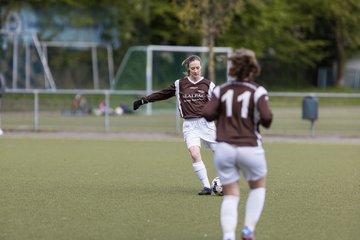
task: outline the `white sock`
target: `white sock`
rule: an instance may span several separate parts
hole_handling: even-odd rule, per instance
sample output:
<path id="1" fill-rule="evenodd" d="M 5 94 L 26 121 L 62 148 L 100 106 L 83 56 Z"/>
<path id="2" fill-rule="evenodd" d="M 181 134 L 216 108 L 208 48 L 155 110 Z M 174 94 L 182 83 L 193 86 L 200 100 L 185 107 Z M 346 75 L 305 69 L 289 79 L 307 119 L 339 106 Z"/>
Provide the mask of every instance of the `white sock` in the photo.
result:
<path id="1" fill-rule="evenodd" d="M 266 191 L 265 188 L 255 188 L 257 189 L 250 190 L 247 201 L 246 205 L 244 226 L 248 227 L 251 231 L 254 231 L 257 223 L 261 215 L 263 208 L 265 200 L 265 195 Z"/>
<path id="2" fill-rule="evenodd" d="M 238 205 L 240 200 L 240 196 L 226 195 L 223 198 L 222 205 L 221 203 L 220 218 L 223 235 L 223 240 L 235 240 L 235 235 L 238 219 Z"/>
<path id="3" fill-rule="evenodd" d="M 210 188 L 210 184 L 208 179 L 207 172 L 206 168 L 203 162 L 204 161 L 199 161 L 201 162 L 193 163 L 193 168 L 201 182 L 202 182 L 203 186 L 206 187 Z"/>

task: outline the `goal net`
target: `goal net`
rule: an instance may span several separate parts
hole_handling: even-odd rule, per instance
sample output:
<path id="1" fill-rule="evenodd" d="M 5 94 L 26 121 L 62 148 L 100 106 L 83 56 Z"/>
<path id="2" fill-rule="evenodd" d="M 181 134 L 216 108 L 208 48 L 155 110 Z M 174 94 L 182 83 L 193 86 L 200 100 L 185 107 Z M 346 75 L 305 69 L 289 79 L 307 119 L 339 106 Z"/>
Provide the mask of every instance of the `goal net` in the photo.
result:
<path id="1" fill-rule="evenodd" d="M 116 73 L 112 86 L 113 90 L 144 90 L 147 95 L 155 91 L 167 87 L 175 81 L 183 76 L 186 70 L 181 64 L 184 59 L 193 54 L 199 55 L 202 58 L 203 64 L 202 68 L 204 77 L 208 76 L 207 67 L 209 60 L 209 47 L 187 46 L 175 46 L 153 45 L 147 46 L 137 46 L 129 48 L 123 59 L 123 60 Z M 210 79 L 216 82 L 217 85 L 227 81 L 227 76 L 228 64 L 224 57 L 232 54 L 232 48 L 226 47 L 214 47 L 215 73 L 215 79 Z M 152 111 L 151 104 L 148 104 L 146 108 L 146 113 L 151 115 Z"/>
<path id="2" fill-rule="evenodd" d="M 154 89 L 157 90 L 165 87 L 172 83 L 177 79 L 181 78 L 186 70 L 181 64 L 184 59 L 193 54 L 199 55 L 203 61 L 202 71 L 205 76 L 208 76 L 209 49 L 208 47 L 180 46 L 148 45 L 150 46 L 138 46 L 129 48 L 120 66 L 117 71 L 113 84 L 113 89 L 132 90 L 141 90 L 145 89 L 150 92 Z M 232 48 L 224 47 L 215 47 L 214 50 L 215 70 L 216 84 L 227 81 L 227 70 L 228 66 L 224 56 L 229 56 L 232 52 Z"/>

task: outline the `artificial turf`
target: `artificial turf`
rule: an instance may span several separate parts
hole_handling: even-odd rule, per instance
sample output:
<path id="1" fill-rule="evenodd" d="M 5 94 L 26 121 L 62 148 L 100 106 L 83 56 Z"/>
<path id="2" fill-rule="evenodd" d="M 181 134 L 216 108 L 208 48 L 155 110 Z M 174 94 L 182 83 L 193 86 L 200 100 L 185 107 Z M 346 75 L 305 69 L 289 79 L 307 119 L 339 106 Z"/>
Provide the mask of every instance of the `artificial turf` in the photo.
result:
<path id="1" fill-rule="evenodd" d="M 31 240 L 50 239 L 142 239 L 156 240 L 167 239 L 221 239 L 221 231 L 219 221 L 219 213 L 222 196 L 196 196 L 201 186 L 192 169 L 190 159 L 183 141 L 106 139 L 46 138 L 15 138 L 3 136 L 0 140 L 0 202 L 0 239 L 8 240 L 23 239 Z M 265 142 L 269 173 L 266 203 L 262 217 L 257 227 L 256 235 L 258 239 L 315 239 L 319 240 L 338 239 L 356 239 L 360 234 L 360 172 L 360 144 L 311 143 L 289 142 Z M 202 153 L 211 179 L 216 176 L 213 164 L 211 152 L 204 149 Z M 247 185 L 242 182 L 241 186 L 243 191 L 239 211 L 239 225 L 243 224 L 242 213 L 247 193 Z"/>

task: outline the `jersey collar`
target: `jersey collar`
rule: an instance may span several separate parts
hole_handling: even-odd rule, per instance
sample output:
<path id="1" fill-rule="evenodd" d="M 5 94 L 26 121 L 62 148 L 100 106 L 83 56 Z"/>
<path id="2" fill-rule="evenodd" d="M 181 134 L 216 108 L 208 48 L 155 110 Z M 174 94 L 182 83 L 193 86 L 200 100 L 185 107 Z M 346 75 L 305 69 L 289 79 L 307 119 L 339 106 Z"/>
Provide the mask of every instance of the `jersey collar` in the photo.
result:
<path id="1" fill-rule="evenodd" d="M 189 81 L 194 84 L 198 83 L 199 82 L 205 78 L 203 77 L 202 76 L 199 80 L 195 81 L 191 80 L 190 77 L 187 77 L 188 81 Z"/>

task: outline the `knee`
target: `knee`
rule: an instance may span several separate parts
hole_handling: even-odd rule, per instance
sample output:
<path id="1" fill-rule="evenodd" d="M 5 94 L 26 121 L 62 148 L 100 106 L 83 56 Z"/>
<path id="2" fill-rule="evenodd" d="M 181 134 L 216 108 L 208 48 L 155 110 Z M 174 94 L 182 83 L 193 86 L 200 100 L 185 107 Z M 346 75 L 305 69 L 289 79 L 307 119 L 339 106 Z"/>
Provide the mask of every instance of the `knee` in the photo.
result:
<path id="1" fill-rule="evenodd" d="M 201 156 L 200 149 L 197 147 L 191 147 L 189 150 L 191 157 L 193 161 L 193 162 L 197 162 L 201 161 Z"/>
<path id="2" fill-rule="evenodd" d="M 257 180 L 251 180 L 248 182 L 249 184 L 250 189 L 263 188 L 267 187 L 266 186 L 266 177 L 263 177 Z"/>

